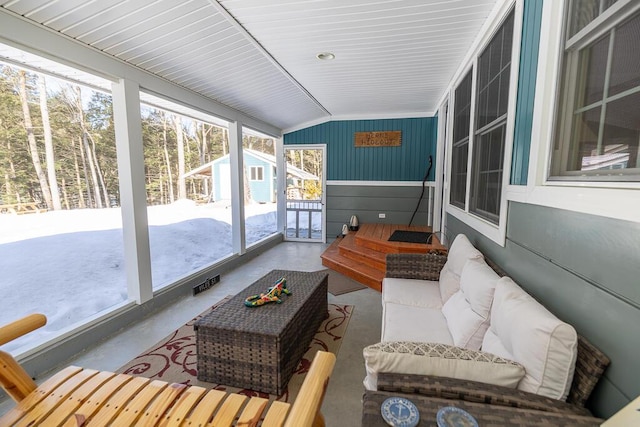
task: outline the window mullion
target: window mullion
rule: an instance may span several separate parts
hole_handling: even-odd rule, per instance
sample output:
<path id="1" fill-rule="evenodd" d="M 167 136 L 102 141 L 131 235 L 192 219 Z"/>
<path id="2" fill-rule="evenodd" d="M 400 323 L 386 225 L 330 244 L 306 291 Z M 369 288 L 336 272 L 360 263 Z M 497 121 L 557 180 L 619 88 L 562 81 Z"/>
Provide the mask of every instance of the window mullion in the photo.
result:
<path id="1" fill-rule="evenodd" d="M 598 138 L 597 142 L 596 155 L 600 155 L 603 154 L 603 146 L 604 130 L 606 123 L 607 100 L 609 91 L 609 87 L 611 76 L 611 70 L 613 59 L 613 55 L 615 39 L 615 28 L 612 28 L 610 36 L 608 50 L 606 69 L 605 73 L 603 93 L 603 100 L 600 115 L 600 122 L 598 132 Z"/>

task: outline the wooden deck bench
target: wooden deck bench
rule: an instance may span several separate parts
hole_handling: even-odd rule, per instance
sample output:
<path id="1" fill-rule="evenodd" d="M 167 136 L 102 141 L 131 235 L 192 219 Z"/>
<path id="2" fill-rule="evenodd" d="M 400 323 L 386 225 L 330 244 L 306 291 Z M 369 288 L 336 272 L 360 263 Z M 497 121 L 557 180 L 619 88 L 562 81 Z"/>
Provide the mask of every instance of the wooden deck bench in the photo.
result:
<path id="1" fill-rule="evenodd" d="M 7 393 L 18 403 L 0 418 L 0 426 L 40 425 L 55 426 L 131 425 L 140 426 L 257 426 L 264 414 L 261 426 L 283 426 L 288 427 L 325 426 L 320 409 L 335 361 L 335 354 L 319 351 L 316 355 L 293 404 L 256 397 L 248 398 L 242 395 L 180 384 L 170 384 L 162 381 L 71 366 L 60 371 L 38 386 L 10 354 L 0 350 L 0 383 Z M 39 314 L 33 314 L 0 328 L 0 346 L 42 326 L 46 323 L 46 316 Z"/>

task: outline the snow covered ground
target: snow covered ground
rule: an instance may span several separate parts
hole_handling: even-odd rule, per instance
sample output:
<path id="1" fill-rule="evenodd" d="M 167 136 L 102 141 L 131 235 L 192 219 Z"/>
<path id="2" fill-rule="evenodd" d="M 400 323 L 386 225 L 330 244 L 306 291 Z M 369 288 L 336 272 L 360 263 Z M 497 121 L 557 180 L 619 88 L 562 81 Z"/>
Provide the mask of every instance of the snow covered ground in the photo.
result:
<path id="1" fill-rule="evenodd" d="M 119 208 L 105 209 L 83 209 L 24 215 L 0 215 L 0 325 L 30 313 L 41 312 L 48 316 L 48 324 L 38 331 L 5 346 L 8 351 L 29 346 L 58 334 L 76 324 L 127 299 L 127 287 L 125 278 L 121 214 Z M 148 210 L 153 288 L 157 289 L 231 254 L 231 207 L 220 203 L 197 205 L 193 201 L 185 200 L 170 205 L 150 206 Z M 249 245 L 276 232 L 276 204 L 251 204 L 246 206 L 246 240 Z"/>

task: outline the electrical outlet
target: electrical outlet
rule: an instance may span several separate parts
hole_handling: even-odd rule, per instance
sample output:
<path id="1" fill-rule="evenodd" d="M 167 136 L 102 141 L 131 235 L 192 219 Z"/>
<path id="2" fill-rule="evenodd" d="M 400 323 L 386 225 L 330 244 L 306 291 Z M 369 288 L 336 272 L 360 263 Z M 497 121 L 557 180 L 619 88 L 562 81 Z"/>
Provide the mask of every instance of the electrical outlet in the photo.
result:
<path id="1" fill-rule="evenodd" d="M 220 281 L 220 276 L 219 274 L 212 277 L 208 278 L 200 284 L 193 286 L 193 295 L 196 295 L 211 288 L 214 285 Z"/>
<path id="2" fill-rule="evenodd" d="M 384 213 L 379 213 L 378 216 L 381 220 L 382 219 L 386 218 L 386 214 Z"/>

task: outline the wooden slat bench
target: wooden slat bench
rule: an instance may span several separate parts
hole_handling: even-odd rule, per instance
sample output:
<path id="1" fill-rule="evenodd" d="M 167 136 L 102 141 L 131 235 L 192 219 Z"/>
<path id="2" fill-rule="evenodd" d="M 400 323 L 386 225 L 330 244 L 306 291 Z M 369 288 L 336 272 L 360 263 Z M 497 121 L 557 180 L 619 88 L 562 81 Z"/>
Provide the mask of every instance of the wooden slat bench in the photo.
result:
<path id="1" fill-rule="evenodd" d="M 320 409 L 336 357 L 331 353 L 319 351 L 316 356 L 293 404 L 256 397 L 248 398 L 244 396 L 196 386 L 189 386 L 127 375 L 70 366 L 60 371 L 38 386 L 10 354 L 0 351 L 0 382 L 7 393 L 18 403 L 0 418 L 0 426 L 28 426 L 35 425 L 58 426 L 233 426 L 256 426 L 264 416 L 261 426 L 324 426 L 324 421 Z M 46 316 L 39 314 L 34 314 L 0 328 L 0 346 L 46 324 Z"/>

